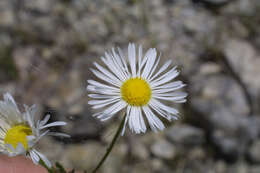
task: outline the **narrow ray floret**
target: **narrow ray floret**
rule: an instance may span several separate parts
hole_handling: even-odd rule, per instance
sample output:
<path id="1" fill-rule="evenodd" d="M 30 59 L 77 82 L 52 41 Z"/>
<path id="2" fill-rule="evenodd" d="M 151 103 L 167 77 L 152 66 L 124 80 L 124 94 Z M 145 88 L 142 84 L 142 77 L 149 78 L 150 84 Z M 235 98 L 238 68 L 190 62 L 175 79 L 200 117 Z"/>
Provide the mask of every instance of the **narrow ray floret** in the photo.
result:
<path id="1" fill-rule="evenodd" d="M 175 91 L 184 87 L 186 85 L 181 81 L 172 81 L 180 74 L 176 66 L 171 68 L 171 60 L 167 61 L 161 68 L 157 69 L 160 59 L 155 48 L 150 48 L 143 56 L 142 46 L 139 46 L 137 52 L 135 44 L 130 43 L 128 47 L 127 59 L 119 47 L 116 52 L 114 48 L 109 52 L 105 52 L 105 57 L 101 58 L 106 67 L 104 67 L 95 62 L 94 64 L 96 68 L 91 70 L 102 82 L 92 80 L 88 80 L 87 90 L 93 93 L 88 96 L 94 100 L 89 101 L 89 103 L 95 109 L 103 108 L 104 110 L 93 115 L 95 116 L 103 121 L 110 118 L 121 110 L 125 110 L 126 114 L 124 127 L 122 131 L 122 136 L 124 133 L 127 122 L 129 127 L 134 133 L 144 133 L 147 129 L 145 123 L 145 118 L 153 131 L 162 130 L 166 127 L 164 125 L 158 116 L 165 118 L 170 121 L 178 118 L 179 111 L 165 103 L 182 103 L 186 102 L 187 93 L 179 91 Z"/>
<path id="2" fill-rule="evenodd" d="M 34 105 L 30 107 L 24 105 L 25 109 L 25 112 L 20 112 L 15 101 L 12 96 L 7 92 L 4 96 L 4 100 L 0 100 L 0 152 L 9 156 L 23 155 L 27 155 L 31 157 L 32 161 L 37 165 L 41 159 L 48 167 L 52 167 L 50 161 L 42 154 L 35 149 L 36 144 L 43 136 L 48 135 L 61 136 L 65 137 L 69 137 L 68 135 L 61 133 L 50 132 L 49 130 L 46 130 L 49 127 L 66 125 L 66 122 L 59 121 L 47 124 L 47 123 L 51 115 L 47 115 L 43 120 L 35 122 L 34 117 L 36 110 L 36 106 Z M 41 131 L 44 130 L 44 132 Z"/>

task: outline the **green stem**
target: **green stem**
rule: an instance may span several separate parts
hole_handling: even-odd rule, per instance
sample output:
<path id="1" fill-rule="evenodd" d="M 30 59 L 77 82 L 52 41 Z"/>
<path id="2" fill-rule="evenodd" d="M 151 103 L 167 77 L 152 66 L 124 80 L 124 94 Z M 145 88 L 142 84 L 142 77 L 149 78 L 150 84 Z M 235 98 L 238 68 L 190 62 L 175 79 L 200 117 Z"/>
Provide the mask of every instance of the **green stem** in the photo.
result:
<path id="1" fill-rule="evenodd" d="M 54 173 L 54 172 L 53 168 L 49 168 L 40 158 L 39 164 L 45 168 L 48 172 L 49 173 Z"/>
<path id="2" fill-rule="evenodd" d="M 107 149 L 106 153 L 105 154 L 102 159 L 101 159 L 99 163 L 96 167 L 92 172 L 92 173 L 96 173 L 98 169 L 102 166 L 108 156 L 111 152 L 115 144 L 118 137 L 119 137 L 122 130 L 123 129 L 126 116 L 126 113 L 125 115 L 119 126 L 117 131 L 115 135 L 112 140 L 112 141 Z"/>

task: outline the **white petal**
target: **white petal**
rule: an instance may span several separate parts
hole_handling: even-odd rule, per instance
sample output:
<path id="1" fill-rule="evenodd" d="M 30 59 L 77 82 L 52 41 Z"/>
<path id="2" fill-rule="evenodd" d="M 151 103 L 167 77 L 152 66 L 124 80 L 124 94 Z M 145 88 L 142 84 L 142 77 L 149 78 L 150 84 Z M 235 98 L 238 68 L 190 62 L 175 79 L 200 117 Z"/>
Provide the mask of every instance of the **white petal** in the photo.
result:
<path id="1" fill-rule="evenodd" d="M 35 152 L 42 160 L 46 165 L 48 168 L 51 168 L 52 166 L 51 162 L 48 160 L 46 156 L 39 152 L 35 150 Z"/>
<path id="2" fill-rule="evenodd" d="M 96 70 L 92 69 L 90 69 L 96 76 L 102 80 L 107 82 L 118 87 L 122 86 L 121 85 L 121 82 L 117 79 L 108 77 L 108 76 Z"/>
<path id="3" fill-rule="evenodd" d="M 13 106 L 16 110 L 16 111 L 20 113 L 20 112 L 18 108 L 14 99 L 10 93 L 6 93 L 5 92 L 4 97 L 5 102 Z"/>
<path id="4" fill-rule="evenodd" d="M 186 99 L 183 99 L 179 100 L 175 100 L 174 103 L 184 103 L 188 100 Z"/>
<path id="5" fill-rule="evenodd" d="M 141 62 L 140 69 L 142 72 L 142 69 L 145 65 L 146 64 L 149 57 L 153 49 L 151 47 L 145 54 Z"/>
<path id="6" fill-rule="evenodd" d="M 137 121 L 136 111 L 135 107 L 131 107 L 130 111 L 129 115 L 130 113 L 128 124 L 129 122 L 129 127 L 131 131 L 137 133 L 137 134 L 140 133 L 140 129 L 139 124 Z"/>
<path id="7" fill-rule="evenodd" d="M 55 121 L 57 122 L 50 123 L 46 125 L 40 127 L 39 129 L 42 129 L 55 126 L 63 126 L 67 124 L 66 122 L 60 121 Z"/>
<path id="8" fill-rule="evenodd" d="M 110 114 L 106 114 L 103 112 L 99 112 L 94 114 L 91 116 L 96 117 L 102 121 L 105 121 L 113 117 L 115 115 Z"/>
<path id="9" fill-rule="evenodd" d="M 138 134 L 142 132 L 145 132 L 146 130 L 146 126 L 145 126 L 143 118 L 141 112 L 140 107 L 132 107 L 130 110 L 130 111 L 129 115 L 130 113 L 129 120 L 129 126 L 131 130 Z"/>
<path id="10" fill-rule="evenodd" d="M 88 80 L 88 84 L 89 83 L 95 86 L 100 88 L 104 88 L 112 90 L 116 90 L 117 92 L 118 88 L 112 86 L 106 85 L 96 81 L 92 80 Z"/>
<path id="11" fill-rule="evenodd" d="M 130 43 L 129 42 L 128 49 L 128 58 L 130 65 L 133 78 L 134 77 L 136 77 L 136 54 L 135 45 Z"/>
<path id="12" fill-rule="evenodd" d="M 100 70 L 101 73 L 114 81 L 119 82 L 120 84 L 120 82 L 119 78 L 110 72 L 106 69 L 97 63 L 95 61 L 94 64 L 97 68 L 99 70 Z"/>
<path id="13" fill-rule="evenodd" d="M 88 104 L 93 105 L 102 104 L 106 103 L 110 103 L 114 101 L 115 100 L 120 100 L 120 98 L 116 96 L 112 96 L 108 99 L 98 100 L 90 100 L 88 103 Z"/>
<path id="14" fill-rule="evenodd" d="M 133 106 L 132 108 L 132 106 L 128 106 L 127 115 L 128 113 L 129 117 L 128 124 L 131 131 L 133 132 L 134 124 L 133 126 L 133 122 L 134 121 L 130 120 L 130 116 L 133 114 L 131 114 Z"/>
<path id="15" fill-rule="evenodd" d="M 160 69 L 154 76 L 150 76 L 152 77 L 148 80 L 151 81 L 163 72 L 169 67 L 172 62 L 171 60 L 168 60 Z"/>
<path id="16" fill-rule="evenodd" d="M 7 102 L 0 101 L 0 117 L 4 119 L 8 124 L 12 126 L 13 125 L 23 122 L 23 118 L 21 113 L 11 104 L 5 103 Z"/>
<path id="17" fill-rule="evenodd" d="M 152 130 L 156 132 L 158 130 L 156 129 L 163 130 L 165 127 L 159 118 L 155 116 L 153 112 L 151 111 L 149 107 L 146 106 L 142 107 L 142 108 L 145 113 L 149 124 Z"/>
<path id="18" fill-rule="evenodd" d="M 181 81 L 177 81 L 168 83 L 165 84 L 160 86 L 154 87 L 151 86 L 153 90 L 159 89 L 157 90 L 161 89 L 165 89 L 174 88 L 174 90 L 176 90 L 185 86 L 187 86 Z"/>
<path id="19" fill-rule="evenodd" d="M 110 101 L 103 102 L 105 103 L 96 104 L 91 108 L 96 109 L 97 109 L 107 106 L 111 104 L 113 104 L 120 101 L 122 99 L 118 98 Z"/>
<path id="20" fill-rule="evenodd" d="M 112 107 L 111 111 L 107 109 L 107 110 L 104 111 L 104 113 L 116 114 L 118 112 L 127 106 L 127 103 L 123 102 L 125 101 L 122 101 L 118 102 L 118 103 L 114 105 L 114 110 L 113 107 Z"/>
<path id="21" fill-rule="evenodd" d="M 50 118 L 50 114 L 47 114 L 42 121 L 39 122 L 39 127 L 43 126 L 48 122 Z"/>
<path id="22" fill-rule="evenodd" d="M 37 110 L 37 109 L 36 105 L 33 105 L 30 107 L 26 105 L 24 105 L 25 111 L 26 111 L 25 114 L 25 118 L 29 123 L 30 127 L 35 127 L 34 122 L 34 115 L 36 114 Z"/>
<path id="23" fill-rule="evenodd" d="M 32 135 L 28 136 L 26 136 L 28 145 L 29 148 L 33 147 L 35 143 L 36 139 L 36 137 Z"/>
<path id="24" fill-rule="evenodd" d="M 123 61 L 125 61 L 121 58 L 123 57 L 121 57 L 116 53 L 114 48 L 112 48 L 113 57 L 115 57 L 113 59 L 115 64 L 117 64 L 120 71 L 121 71 L 125 78 L 128 78 L 129 76 L 126 70 L 125 71 L 125 66 Z"/>
<path id="25" fill-rule="evenodd" d="M 160 61 L 161 53 L 157 60 L 153 66 L 153 67 L 147 77 L 148 82 L 149 80 L 153 74 L 157 67 Z"/>
<path id="26" fill-rule="evenodd" d="M 140 124 L 141 128 L 141 130 L 144 134 L 146 131 L 146 127 L 143 117 L 142 112 L 140 107 L 137 108 L 137 109 L 139 117 Z"/>
<path id="27" fill-rule="evenodd" d="M 151 72 L 151 70 L 154 64 L 156 57 L 157 54 L 156 49 L 152 48 L 154 49 L 149 49 L 146 55 L 144 56 L 147 56 L 147 61 L 144 68 L 143 72 L 141 76 L 143 77 L 141 78 L 147 79 L 148 76 Z"/>
<path id="28" fill-rule="evenodd" d="M 114 91 L 109 89 L 101 88 L 91 85 L 88 85 L 87 88 L 87 90 L 93 92 L 106 95 L 119 95 L 120 94 L 120 90 L 116 91 L 115 89 Z"/>
<path id="29" fill-rule="evenodd" d="M 158 92 L 153 92 L 153 98 L 155 96 L 166 97 L 170 97 L 183 98 L 187 97 L 188 94 L 185 92 L 178 91 L 172 92 L 162 92 L 164 91 L 160 92 L 159 93 L 159 89 Z"/>
<path id="30" fill-rule="evenodd" d="M 175 102 L 181 102 L 182 103 L 185 99 L 186 101 L 185 97 L 188 95 L 177 96 L 169 97 L 163 96 L 159 96 L 153 95 L 153 98 L 164 100 Z"/>
<path id="31" fill-rule="evenodd" d="M 174 97 L 175 95 L 174 93 L 178 92 L 176 90 L 183 88 L 185 85 L 181 85 L 183 86 L 178 86 L 174 88 L 175 87 L 171 88 L 167 88 L 161 89 L 152 90 L 152 95 L 155 96 L 153 95 L 161 96 L 170 97 Z"/>
<path id="32" fill-rule="evenodd" d="M 12 151 L 14 154 L 16 152 L 15 147 L 14 149 L 13 145 L 9 144 L 5 144 L 5 145 L 7 149 Z"/>
<path id="33" fill-rule="evenodd" d="M 106 110 L 105 109 L 104 114 L 110 115 L 106 118 L 106 117 L 101 118 L 101 117 L 97 117 L 100 118 L 102 119 L 100 120 L 104 121 L 112 117 L 111 115 L 114 115 L 125 107 L 127 104 L 121 101 L 122 102 L 119 102 L 112 106 Z"/>
<path id="34" fill-rule="evenodd" d="M 142 47 L 143 46 L 139 45 L 138 58 L 138 70 L 137 75 L 139 78 L 141 73 L 141 69 L 142 67 L 141 68 L 142 60 Z"/>
<path id="35" fill-rule="evenodd" d="M 151 108 L 155 111 L 161 116 L 169 120 L 170 121 L 173 119 L 177 120 L 178 118 L 178 111 L 176 110 L 173 111 L 175 112 L 170 113 L 161 108 L 159 103 L 154 101 L 156 99 L 151 99 L 150 103 L 149 101 L 149 106 L 151 106 Z"/>
<path id="36" fill-rule="evenodd" d="M 125 56 L 124 55 L 122 50 L 118 47 L 118 50 L 119 54 L 124 66 L 124 69 L 128 76 L 128 79 L 130 77 L 130 73 L 127 65 Z"/>
<path id="37" fill-rule="evenodd" d="M 127 123 L 130 115 L 129 112 L 131 106 L 127 106 L 126 111 L 126 116 L 123 128 L 121 134 L 121 136 L 123 136 L 125 132 L 126 126 Z"/>
<path id="38" fill-rule="evenodd" d="M 92 94 L 87 95 L 91 98 L 98 99 L 107 99 L 112 97 L 109 95 L 93 94 Z M 120 96 L 112 96 L 115 97 L 120 98 Z"/>
<path id="39" fill-rule="evenodd" d="M 48 134 L 50 130 L 46 130 L 46 131 L 42 133 L 37 137 L 37 141 L 34 142 L 36 143 L 44 136 Z"/>
<path id="40" fill-rule="evenodd" d="M 101 58 L 102 60 L 110 70 L 111 71 L 121 80 L 125 80 L 127 75 L 126 74 L 124 71 L 124 67 L 120 66 L 120 62 L 117 62 L 115 58 L 112 54 L 105 52 L 105 54 L 106 58 L 103 57 Z"/>
<path id="41" fill-rule="evenodd" d="M 174 115 L 178 115 L 179 111 L 176 109 L 165 105 L 155 99 L 151 100 L 153 101 L 155 105 L 156 105 L 161 109 L 165 111 Z"/>
<path id="42" fill-rule="evenodd" d="M 1 111 L 0 113 L 0 125 L 1 123 L 0 130 L 2 134 L 3 132 L 5 136 L 5 134 L 8 130 L 9 128 L 10 130 L 11 126 L 5 119 L 6 118 L 1 116 Z"/>
<path id="43" fill-rule="evenodd" d="M 31 158 L 35 165 L 36 164 L 37 165 L 39 163 L 40 159 L 38 155 L 36 155 L 38 154 L 34 152 L 37 150 L 32 150 L 28 153 L 30 153 Z"/>
<path id="44" fill-rule="evenodd" d="M 108 108 L 102 113 L 98 113 L 97 116 L 98 114 L 97 118 L 102 119 L 100 120 L 104 121 L 110 118 L 115 114 L 121 110 L 125 107 L 126 107 L 127 104 L 125 102 L 121 101 L 119 102 L 118 102 Z"/>
<path id="45" fill-rule="evenodd" d="M 176 69 L 175 71 L 176 67 L 176 66 L 170 70 L 166 73 L 158 78 L 150 82 L 152 87 L 154 87 L 158 86 L 162 84 L 164 84 L 175 78 L 175 77 L 179 75 L 179 73 Z"/>
<path id="46" fill-rule="evenodd" d="M 52 136 L 63 137 L 70 138 L 71 136 L 67 134 L 63 133 L 55 132 L 50 132 L 49 131 L 48 136 Z"/>
<path id="47" fill-rule="evenodd" d="M 29 112 L 27 110 L 25 114 L 26 115 L 26 119 L 28 122 L 31 128 L 35 127 L 34 126 L 34 124 L 31 116 Z"/>
<path id="48" fill-rule="evenodd" d="M 25 152 L 25 150 L 22 143 L 19 142 L 17 145 L 16 150 L 16 152 L 20 154 Z"/>

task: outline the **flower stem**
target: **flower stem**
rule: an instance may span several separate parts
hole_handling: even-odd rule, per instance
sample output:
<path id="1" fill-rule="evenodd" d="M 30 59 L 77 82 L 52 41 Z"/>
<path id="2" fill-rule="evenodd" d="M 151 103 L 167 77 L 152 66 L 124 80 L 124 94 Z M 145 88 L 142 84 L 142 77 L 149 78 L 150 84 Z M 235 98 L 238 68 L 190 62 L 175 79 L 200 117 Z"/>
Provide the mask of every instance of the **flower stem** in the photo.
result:
<path id="1" fill-rule="evenodd" d="M 126 117 L 126 113 L 118 128 L 116 133 L 111 142 L 105 154 L 96 167 L 92 172 L 92 173 L 96 173 L 97 171 L 102 165 L 105 161 L 108 156 L 111 152 L 116 142 L 116 141 L 120 135 L 121 132 L 124 126 L 125 119 Z"/>
<path id="2" fill-rule="evenodd" d="M 45 164 L 43 160 L 40 159 L 39 164 L 45 168 L 48 172 L 49 173 L 55 173 L 53 169 L 53 168 L 54 167 L 50 168 Z"/>

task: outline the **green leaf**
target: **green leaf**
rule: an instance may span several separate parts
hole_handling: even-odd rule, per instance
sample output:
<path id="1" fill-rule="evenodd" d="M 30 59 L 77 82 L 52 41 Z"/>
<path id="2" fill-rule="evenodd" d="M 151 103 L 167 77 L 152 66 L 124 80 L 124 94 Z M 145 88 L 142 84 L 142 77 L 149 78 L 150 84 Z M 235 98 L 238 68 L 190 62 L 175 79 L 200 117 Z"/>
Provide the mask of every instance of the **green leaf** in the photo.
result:
<path id="1" fill-rule="evenodd" d="M 66 171 L 62 165 L 58 162 L 56 162 L 56 167 L 58 168 L 59 172 L 60 173 L 66 173 Z"/>

